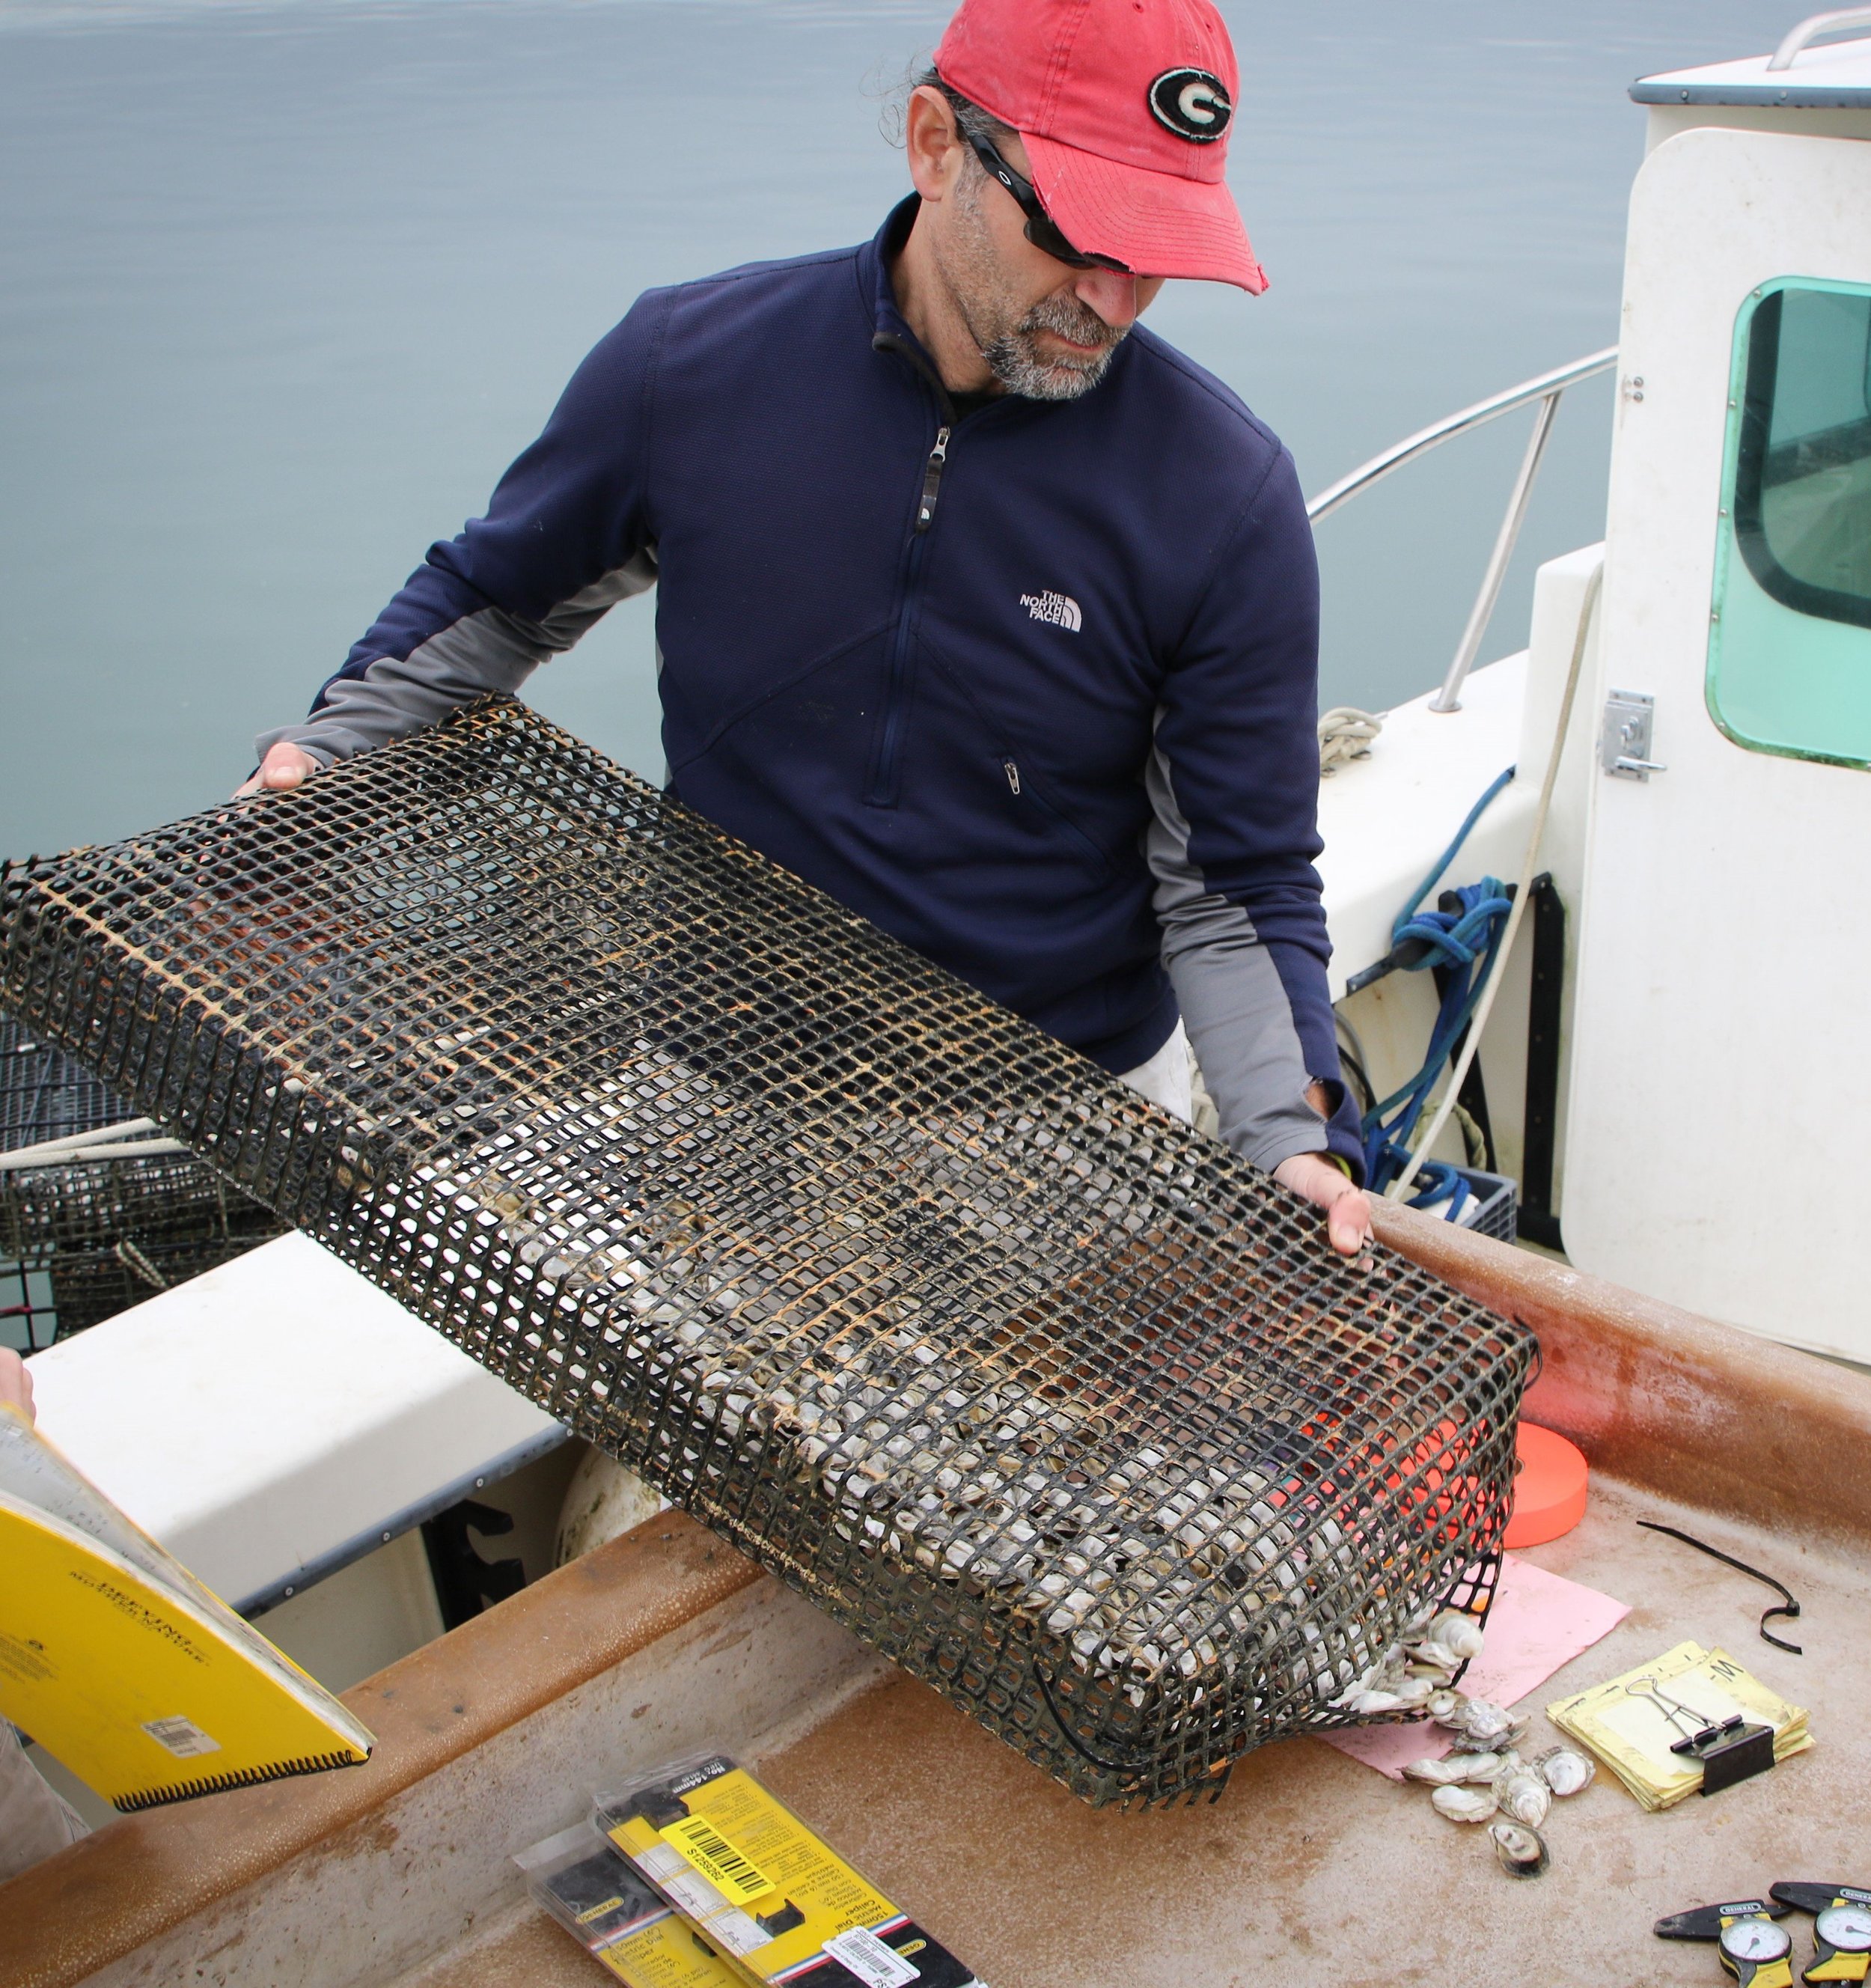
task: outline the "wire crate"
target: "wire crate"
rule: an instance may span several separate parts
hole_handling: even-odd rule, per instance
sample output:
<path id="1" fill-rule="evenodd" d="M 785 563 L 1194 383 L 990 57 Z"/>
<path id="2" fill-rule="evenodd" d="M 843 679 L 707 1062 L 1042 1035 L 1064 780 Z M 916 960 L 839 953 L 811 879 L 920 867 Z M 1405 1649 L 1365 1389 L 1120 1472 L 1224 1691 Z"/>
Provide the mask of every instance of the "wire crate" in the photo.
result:
<path id="1" fill-rule="evenodd" d="M 42 1166 L 0 1168 L 0 1286 L 13 1302 L 0 1307 L 0 1317 L 20 1322 L 12 1336 L 34 1347 L 69 1335 L 282 1232 L 285 1226 L 272 1212 L 232 1188 L 199 1158 L 184 1154 L 90 1158 Z M 8 1016 L 0 1020 L 0 1153 L 122 1123 L 135 1115 L 132 1107 L 42 1036 Z"/>
<path id="2" fill-rule="evenodd" d="M 0 1014 L 0 1152 L 109 1126 L 132 1114 L 99 1079 L 72 1060 L 39 1032 L 29 1028 L 9 1015 Z"/>
<path id="3" fill-rule="evenodd" d="M 268 1217 L 249 1231 L 164 1240 L 121 1239 L 110 1246 L 95 1249 L 63 1249 L 52 1256 L 46 1267 L 56 1340 L 69 1337 L 235 1258 L 282 1232 L 279 1224 Z"/>
<path id="4" fill-rule="evenodd" d="M 0 876 L 0 995 L 252 1195 L 306 1229 L 472 1354 L 1090 1800 L 1149 1803 L 1219 1788 L 1233 1760 L 1265 1740 L 1352 1723 L 1356 1689 L 1430 1605 L 1488 1606 L 1509 1506 L 1514 1429 L 1534 1340 L 1386 1251 L 1362 1271 L 1330 1251 L 1314 1210 L 1044 1035 L 510 700 L 491 699 L 285 793 L 221 807 L 119 846 L 8 867 Z"/>
<path id="5" fill-rule="evenodd" d="M 0 1172 L 0 1253 L 33 1267 L 45 1267 L 59 1253 L 96 1251 L 125 1239 L 154 1245 L 221 1242 L 242 1235 L 259 1239 L 282 1232 L 282 1225 L 264 1209 L 229 1186 L 201 1161 L 187 1154 L 116 1160 L 105 1159 Z"/>

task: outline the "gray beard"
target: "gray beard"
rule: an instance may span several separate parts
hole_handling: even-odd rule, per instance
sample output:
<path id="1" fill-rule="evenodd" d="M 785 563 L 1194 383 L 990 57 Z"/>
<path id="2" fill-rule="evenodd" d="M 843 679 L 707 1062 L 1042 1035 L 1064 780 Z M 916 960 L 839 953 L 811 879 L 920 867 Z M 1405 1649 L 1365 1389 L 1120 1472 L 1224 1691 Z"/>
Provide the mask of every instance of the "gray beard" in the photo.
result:
<path id="1" fill-rule="evenodd" d="M 1069 401 L 1079 397 L 1099 384 L 1126 333 L 1114 330 L 1076 299 L 1061 296 L 1042 300 L 1015 327 L 981 346 L 982 357 L 995 377 L 1010 394 L 1044 401 Z M 1084 345 L 1098 344 L 1103 348 L 1086 360 L 1043 357 L 1035 333 L 1050 330 Z"/>

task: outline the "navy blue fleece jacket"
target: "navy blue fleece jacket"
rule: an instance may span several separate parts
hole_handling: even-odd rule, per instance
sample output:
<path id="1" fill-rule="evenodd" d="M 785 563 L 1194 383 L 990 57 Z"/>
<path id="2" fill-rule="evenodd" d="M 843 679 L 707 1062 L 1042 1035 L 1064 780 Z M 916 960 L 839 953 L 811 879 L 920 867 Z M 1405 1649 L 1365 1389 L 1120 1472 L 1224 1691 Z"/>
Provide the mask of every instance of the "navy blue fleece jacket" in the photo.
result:
<path id="1" fill-rule="evenodd" d="M 1133 330 L 1095 390 L 1066 404 L 1005 397 L 957 416 L 894 303 L 889 264 L 914 218 L 908 201 L 869 244 L 647 292 L 582 364 L 541 436 L 501 480 L 485 516 L 436 546 L 322 691 L 309 719 L 274 732 L 329 760 L 407 733 L 488 689 L 512 690 L 621 598 L 654 583 L 669 784 L 682 801 L 1114 1072 L 1146 1060 L 1184 1015 L 1230 1144 L 1262 1167 L 1326 1144 L 1305 1090 L 1321 1078 L 1335 1100 L 1329 1146 L 1357 1165 L 1356 1123 L 1339 1084 L 1315 857 L 1317 569 L 1291 457 L 1232 392 L 1145 329 Z"/>

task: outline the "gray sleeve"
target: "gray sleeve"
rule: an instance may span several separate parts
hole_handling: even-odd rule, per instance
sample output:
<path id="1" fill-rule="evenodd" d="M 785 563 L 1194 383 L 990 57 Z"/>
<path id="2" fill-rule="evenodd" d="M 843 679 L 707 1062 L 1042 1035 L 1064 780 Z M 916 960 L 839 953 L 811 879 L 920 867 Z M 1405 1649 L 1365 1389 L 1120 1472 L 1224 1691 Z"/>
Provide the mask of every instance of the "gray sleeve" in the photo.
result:
<path id="1" fill-rule="evenodd" d="M 1221 1138 L 1234 1152 L 1268 1172 L 1292 1155 L 1326 1151 L 1328 1128 L 1305 1095 L 1312 1080 L 1281 975 L 1245 908 L 1210 891 L 1189 854 L 1190 826 L 1177 801 L 1170 762 L 1160 746 L 1153 746 L 1145 775 L 1153 817 L 1146 831 L 1147 853 L 1155 882 L 1153 904 L 1162 931 L 1162 958 L 1171 979 L 1197 1063 L 1218 1113 Z"/>
<path id="2" fill-rule="evenodd" d="M 289 740 L 325 765 L 417 732 L 485 693 L 515 693 L 539 664 L 569 649 L 611 607 L 652 587 L 657 576 L 657 549 L 651 546 L 553 609 L 541 622 L 529 621 L 492 607 L 464 617 L 423 642 L 406 658 L 378 657 L 356 674 L 340 674 L 326 686 L 322 707 L 303 720 L 262 733 L 255 742 L 260 759 L 276 742 Z"/>

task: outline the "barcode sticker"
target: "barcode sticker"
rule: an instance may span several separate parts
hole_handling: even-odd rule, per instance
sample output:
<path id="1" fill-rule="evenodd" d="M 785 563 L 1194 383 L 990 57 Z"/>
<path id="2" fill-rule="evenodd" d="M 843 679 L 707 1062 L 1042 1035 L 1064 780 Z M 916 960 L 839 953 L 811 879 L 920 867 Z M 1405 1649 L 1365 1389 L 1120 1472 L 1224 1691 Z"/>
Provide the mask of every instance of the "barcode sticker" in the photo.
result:
<path id="1" fill-rule="evenodd" d="M 756 1865 L 737 1849 L 703 1816 L 689 1815 L 660 1831 L 660 1838 L 732 1902 L 746 1904 L 775 1892 L 778 1887 Z"/>
<path id="2" fill-rule="evenodd" d="M 920 1971 L 867 1928 L 858 1925 L 826 1940 L 823 1949 L 870 1988 L 900 1988 L 920 1977 Z"/>
<path id="3" fill-rule="evenodd" d="M 220 1744 L 187 1719 L 178 1716 L 145 1723 L 141 1728 L 176 1757 L 189 1758 L 221 1750 Z"/>

